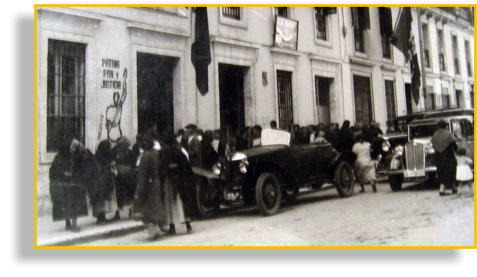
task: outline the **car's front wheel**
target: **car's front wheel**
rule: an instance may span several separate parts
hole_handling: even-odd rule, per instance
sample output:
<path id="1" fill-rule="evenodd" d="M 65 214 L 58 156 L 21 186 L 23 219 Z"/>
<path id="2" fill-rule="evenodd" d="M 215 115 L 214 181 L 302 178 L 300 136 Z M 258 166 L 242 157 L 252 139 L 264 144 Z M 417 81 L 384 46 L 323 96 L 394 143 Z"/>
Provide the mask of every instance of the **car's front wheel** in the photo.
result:
<path id="1" fill-rule="evenodd" d="M 273 215 L 277 213 L 280 207 L 281 201 L 281 194 L 280 185 L 278 179 L 274 173 L 268 172 L 263 172 L 258 178 L 256 184 L 255 194 L 257 206 L 261 213 L 268 215 Z"/>
<path id="2" fill-rule="evenodd" d="M 342 197 L 349 197 L 353 194 L 354 190 L 354 177 L 353 168 L 349 163 L 345 161 L 341 161 L 335 169 L 334 176 L 335 180 L 335 184 L 338 194 Z"/>
<path id="3" fill-rule="evenodd" d="M 203 218 L 209 218 L 215 216 L 218 212 L 220 208 L 220 203 L 218 193 L 212 190 L 211 185 L 207 179 L 203 177 L 197 177 L 195 185 L 195 194 L 196 212 L 198 217 Z"/>
<path id="4" fill-rule="evenodd" d="M 394 174 L 396 175 L 389 175 L 388 179 L 390 184 L 391 190 L 394 191 L 400 191 L 402 188 L 403 179 L 403 175 L 399 174 Z"/>

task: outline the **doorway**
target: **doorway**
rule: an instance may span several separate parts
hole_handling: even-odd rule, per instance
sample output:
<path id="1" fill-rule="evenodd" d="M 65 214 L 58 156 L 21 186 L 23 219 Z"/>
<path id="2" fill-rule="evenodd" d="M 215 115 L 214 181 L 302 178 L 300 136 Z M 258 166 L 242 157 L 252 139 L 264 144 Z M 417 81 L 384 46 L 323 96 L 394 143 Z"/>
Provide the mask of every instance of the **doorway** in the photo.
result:
<path id="1" fill-rule="evenodd" d="M 409 83 L 405 83 L 405 90 L 406 102 L 407 114 L 409 114 L 413 112 L 412 105 L 412 101 L 413 101 L 411 93 L 411 84 Z"/>
<path id="2" fill-rule="evenodd" d="M 318 114 L 318 122 L 320 123 L 329 124 L 331 120 L 330 109 L 330 86 L 333 81 L 333 78 L 327 78 L 323 77 L 315 76 L 315 88 L 316 102 Z"/>
<path id="3" fill-rule="evenodd" d="M 173 134 L 174 130 L 173 84 L 173 72 L 179 58 L 177 58 L 137 52 L 137 84 L 138 132 L 141 133 L 152 127 L 156 127 L 159 133 Z"/>
<path id="4" fill-rule="evenodd" d="M 355 105 L 355 114 L 356 122 L 369 123 L 373 121 L 373 114 L 371 98 L 370 78 L 357 75 L 354 75 L 353 78 L 354 87 Z"/>
<path id="5" fill-rule="evenodd" d="M 220 128 L 229 127 L 233 130 L 240 130 L 245 127 L 244 89 L 244 73 L 247 69 L 247 67 L 224 64 L 219 64 L 219 82 L 220 104 Z"/>

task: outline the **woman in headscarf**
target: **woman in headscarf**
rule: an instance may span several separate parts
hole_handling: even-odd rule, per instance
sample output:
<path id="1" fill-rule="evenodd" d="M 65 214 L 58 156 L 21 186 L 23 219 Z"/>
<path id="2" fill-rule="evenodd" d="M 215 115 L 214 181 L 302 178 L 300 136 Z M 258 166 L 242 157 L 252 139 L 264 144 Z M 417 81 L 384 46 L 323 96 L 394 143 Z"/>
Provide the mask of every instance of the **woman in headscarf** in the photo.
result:
<path id="1" fill-rule="evenodd" d="M 452 189 L 454 194 L 456 191 L 455 186 L 456 170 L 457 163 L 454 152 L 457 148 L 456 139 L 452 133 L 447 129 L 447 123 L 441 119 L 438 124 L 439 129 L 435 132 L 431 140 L 433 147 L 435 150 L 435 159 L 437 170 L 437 179 L 440 185 L 439 194 L 441 196 L 445 195 L 445 189 Z"/>
<path id="2" fill-rule="evenodd" d="M 376 180 L 375 163 L 371 158 L 371 147 L 370 143 L 364 140 L 364 136 L 362 133 L 358 133 L 356 137 L 356 143 L 353 145 L 352 150 L 357 156 L 354 164 L 357 181 L 358 181 L 361 187 L 361 193 L 365 192 L 364 185 L 367 184 L 371 184 L 372 186 L 373 192 L 377 192 L 376 184 Z"/>
<path id="3" fill-rule="evenodd" d="M 148 236 L 144 239 L 149 240 L 157 240 L 163 233 L 160 228 L 167 225 L 161 182 L 159 172 L 161 165 L 161 161 L 159 152 L 161 148 L 157 139 L 157 133 L 152 128 L 145 133 L 143 138 L 145 150 L 140 160 L 137 186 L 134 204 L 134 210 L 141 214 L 141 218 L 145 225 Z"/>
<path id="4" fill-rule="evenodd" d="M 104 140 L 99 143 L 95 156 L 95 159 L 99 166 L 99 170 L 98 181 L 90 195 L 93 208 L 93 214 L 97 219 L 97 224 L 104 224 L 108 222 L 106 218 L 106 213 L 112 212 L 117 209 L 116 197 L 114 189 L 114 177 L 111 152 L 111 144 L 108 140 Z"/>
<path id="5" fill-rule="evenodd" d="M 115 181 L 116 196 L 118 208 L 119 209 L 116 213 L 114 219 L 118 221 L 120 217 L 119 210 L 122 210 L 125 205 L 129 205 L 133 199 L 135 191 L 136 185 L 134 177 L 134 169 L 136 162 L 134 154 L 130 148 L 131 142 L 125 137 L 121 137 L 118 141 L 117 145 L 112 149 L 112 156 L 116 166 L 117 174 Z"/>
<path id="6" fill-rule="evenodd" d="M 86 194 L 86 190 L 82 183 L 75 180 L 73 180 L 73 156 L 71 151 L 70 151 L 71 139 L 64 138 L 58 150 L 58 153 L 55 157 L 49 171 L 50 186 L 49 190 L 53 207 L 52 215 L 53 217 L 53 221 L 65 220 L 65 226 L 66 230 L 70 230 L 76 232 L 81 231 L 77 225 L 77 218 L 79 217 L 88 215 Z"/>

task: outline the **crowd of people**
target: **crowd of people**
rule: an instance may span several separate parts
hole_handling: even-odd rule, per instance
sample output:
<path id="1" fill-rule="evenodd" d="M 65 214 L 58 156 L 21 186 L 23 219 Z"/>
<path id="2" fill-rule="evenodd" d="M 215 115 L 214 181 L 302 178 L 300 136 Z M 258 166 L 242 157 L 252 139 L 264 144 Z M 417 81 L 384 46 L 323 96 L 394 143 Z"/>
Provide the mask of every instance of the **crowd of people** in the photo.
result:
<path id="1" fill-rule="evenodd" d="M 114 145 L 108 140 L 101 141 L 94 154 L 75 138 L 66 134 L 50 169 L 50 193 L 53 204 L 53 221 L 64 220 L 67 230 L 78 231 L 77 218 L 88 214 L 88 202 L 91 207 L 97 224 L 106 224 L 120 219 L 120 210 L 129 207 L 129 217 L 135 216 L 141 218 L 147 227 L 150 239 L 155 239 L 166 233 L 175 234 L 175 224 L 186 223 L 187 232 L 192 232 L 190 217 L 193 212 L 192 187 L 193 174 L 192 166 L 211 169 L 220 157 L 232 152 L 260 145 L 262 127 L 258 125 L 237 130 L 225 127 L 221 130 L 202 130 L 191 124 L 173 134 L 160 134 L 154 126 L 143 133 L 138 134 L 134 145 L 125 137 L 121 137 Z M 290 131 L 293 145 L 312 143 L 329 143 L 338 151 L 354 151 L 358 157 L 355 164 L 357 178 L 363 191 L 365 184 L 374 184 L 375 176 L 370 146 L 371 141 L 382 133 L 377 123 L 351 126 L 349 121 L 344 121 L 340 129 L 338 124 L 325 124 L 303 126 L 293 125 Z M 274 129 L 278 128 L 276 122 L 271 120 L 269 128 Z M 111 219 L 105 216 L 110 213 L 115 213 Z"/>

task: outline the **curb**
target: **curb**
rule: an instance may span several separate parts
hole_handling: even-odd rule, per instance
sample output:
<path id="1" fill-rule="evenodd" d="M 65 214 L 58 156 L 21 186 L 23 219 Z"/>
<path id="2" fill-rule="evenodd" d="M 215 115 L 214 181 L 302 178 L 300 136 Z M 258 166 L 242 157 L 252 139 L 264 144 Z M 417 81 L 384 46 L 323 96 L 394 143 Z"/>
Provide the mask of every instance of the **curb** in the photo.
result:
<path id="1" fill-rule="evenodd" d="M 142 223 L 137 225 L 124 227 L 117 229 L 109 230 L 93 234 L 89 234 L 84 236 L 73 238 L 68 238 L 61 240 L 53 241 L 42 244 L 38 243 L 38 247 L 47 246 L 70 246 L 81 243 L 84 243 L 100 239 L 110 238 L 115 236 L 119 236 L 135 232 L 140 231 L 144 229 L 144 225 Z"/>

